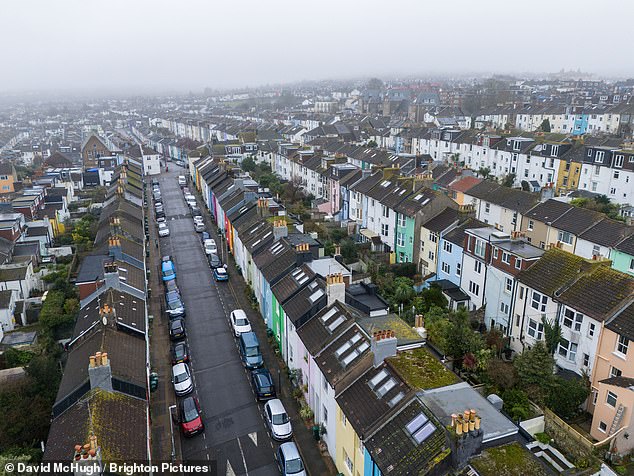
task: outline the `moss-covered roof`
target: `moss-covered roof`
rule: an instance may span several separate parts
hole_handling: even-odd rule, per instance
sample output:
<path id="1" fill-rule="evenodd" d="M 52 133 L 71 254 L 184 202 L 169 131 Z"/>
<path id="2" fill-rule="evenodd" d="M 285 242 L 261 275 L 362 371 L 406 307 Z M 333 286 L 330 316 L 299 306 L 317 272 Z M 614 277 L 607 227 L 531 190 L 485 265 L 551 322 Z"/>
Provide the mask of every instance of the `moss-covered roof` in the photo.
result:
<path id="1" fill-rule="evenodd" d="M 546 251 L 538 261 L 529 268 L 519 274 L 518 278 L 520 282 L 540 292 L 551 296 L 559 289 L 566 284 L 572 281 L 580 272 L 582 265 L 586 260 L 576 255 L 569 253 L 557 248 L 553 248 Z"/>
<path id="2" fill-rule="evenodd" d="M 425 348 L 418 348 L 413 350 L 400 352 L 394 357 L 388 359 L 389 364 L 394 368 L 407 384 L 416 389 L 427 390 L 451 385 L 458 382 L 459 378 L 439 361 Z"/>
<path id="3" fill-rule="evenodd" d="M 483 451 L 481 455 L 471 461 L 471 465 L 479 472 L 480 476 L 522 476 L 526 475 L 537 476 L 548 476 L 548 473 L 543 465 L 525 448 L 518 443 L 513 443 L 502 446 L 488 449 Z"/>

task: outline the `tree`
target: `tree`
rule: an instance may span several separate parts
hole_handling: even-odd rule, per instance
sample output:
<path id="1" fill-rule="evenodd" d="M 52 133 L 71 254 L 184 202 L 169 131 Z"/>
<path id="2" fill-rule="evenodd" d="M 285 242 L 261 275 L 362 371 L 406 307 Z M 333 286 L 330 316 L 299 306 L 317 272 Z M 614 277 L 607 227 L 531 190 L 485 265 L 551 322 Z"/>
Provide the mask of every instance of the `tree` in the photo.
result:
<path id="1" fill-rule="evenodd" d="M 551 131 L 551 126 L 548 118 L 547 118 L 545 119 L 544 119 L 539 127 L 539 131 L 546 133 L 550 133 Z"/>
<path id="2" fill-rule="evenodd" d="M 494 358 L 489 363 L 487 368 L 486 377 L 492 387 L 494 392 L 503 392 L 514 387 L 517 382 L 517 378 L 513 364 L 504 361 L 498 358 Z"/>
<path id="3" fill-rule="evenodd" d="M 251 172 L 255 171 L 256 167 L 256 164 L 253 158 L 249 156 L 249 157 L 244 158 L 241 163 L 241 167 L 243 171 L 247 172 Z"/>
<path id="4" fill-rule="evenodd" d="M 515 182 L 516 177 L 516 173 L 511 173 L 507 174 L 502 178 L 501 185 L 506 186 L 504 187 L 512 188 Z"/>
<path id="5" fill-rule="evenodd" d="M 554 355 L 558 348 L 562 338 L 561 326 L 557 318 L 552 321 L 548 320 L 544 315 L 542 318 L 542 322 L 544 330 L 544 338 L 546 347 L 548 351 L 551 355 Z"/>
<path id="6" fill-rule="evenodd" d="M 448 306 L 448 302 L 439 286 L 431 284 L 429 288 L 425 289 L 415 297 L 414 302 L 417 312 L 425 314 L 428 311 L 433 307 L 444 309 Z"/>
<path id="7" fill-rule="evenodd" d="M 516 357 L 514 361 L 514 366 L 517 374 L 520 387 L 531 394 L 539 401 L 543 401 L 551 384 L 553 377 L 554 358 L 542 342 L 538 342 L 535 346 Z"/>
<path id="8" fill-rule="evenodd" d="M 502 396 L 504 402 L 503 409 L 514 421 L 523 420 L 527 419 L 530 414 L 530 404 L 528 396 L 525 392 L 519 389 L 511 389 L 504 392 Z"/>
<path id="9" fill-rule="evenodd" d="M 341 241 L 340 245 L 341 249 L 341 254 L 346 264 L 347 263 L 351 263 L 357 261 L 358 254 L 356 246 L 353 240 L 349 239 Z"/>
<path id="10" fill-rule="evenodd" d="M 492 329 L 485 335 L 485 340 L 486 346 L 494 351 L 496 356 L 498 356 L 504 348 L 505 344 L 506 344 L 504 336 L 500 330 L 496 329 Z"/>
<path id="11" fill-rule="evenodd" d="M 486 179 L 490 177 L 491 173 L 491 169 L 488 167 L 481 167 L 477 170 L 476 174 L 484 179 Z"/>
<path id="12" fill-rule="evenodd" d="M 374 148 L 378 147 L 377 141 L 371 140 L 367 143 L 367 147 Z"/>
<path id="13" fill-rule="evenodd" d="M 453 358 L 459 368 L 462 364 L 462 360 L 467 353 L 476 354 L 483 346 L 482 338 L 480 334 L 476 332 L 471 328 L 468 311 L 461 307 L 458 311 L 450 315 L 450 319 L 451 326 L 447 329 L 449 334 L 445 336 L 447 348 L 447 355 Z"/>
<path id="14" fill-rule="evenodd" d="M 588 397 L 590 393 L 589 383 L 587 378 L 577 379 L 564 379 L 557 376 L 554 380 L 546 402 L 548 407 L 553 410 L 556 414 L 565 419 L 573 418 L 579 411 L 579 407 Z"/>

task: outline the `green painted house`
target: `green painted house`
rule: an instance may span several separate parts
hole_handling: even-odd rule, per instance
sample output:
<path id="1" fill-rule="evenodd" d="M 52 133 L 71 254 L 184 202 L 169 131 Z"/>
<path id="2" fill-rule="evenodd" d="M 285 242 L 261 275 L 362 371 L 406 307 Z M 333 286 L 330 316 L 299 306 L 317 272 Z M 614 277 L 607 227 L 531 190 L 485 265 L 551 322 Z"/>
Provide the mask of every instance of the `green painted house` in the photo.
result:
<path id="1" fill-rule="evenodd" d="M 634 276 L 634 234 L 619 243 L 611 250 L 610 257 L 612 261 L 612 267 L 617 270 Z"/>

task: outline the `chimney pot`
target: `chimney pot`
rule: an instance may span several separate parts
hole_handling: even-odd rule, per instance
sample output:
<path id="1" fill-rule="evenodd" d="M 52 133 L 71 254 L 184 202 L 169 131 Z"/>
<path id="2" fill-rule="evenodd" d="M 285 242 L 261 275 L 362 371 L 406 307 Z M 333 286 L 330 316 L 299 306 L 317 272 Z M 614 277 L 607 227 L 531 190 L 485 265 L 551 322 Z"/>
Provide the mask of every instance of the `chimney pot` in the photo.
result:
<path id="1" fill-rule="evenodd" d="M 100 352 L 96 352 L 95 357 L 95 362 L 96 366 L 98 366 L 102 365 L 102 361 L 101 358 L 102 353 Z"/>
<path id="2" fill-rule="evenodd" d="M 81 445 L 77 444 L 76 446 L 75 444 L 74 450 L 75 448 L 75 452 L 79 453 L 81 451 L 82 447 Z"/>
<path id="3" fill-rule="evenodd" d="M 89 358 L 90 363 L 90 367 L 95 367 L 95 360 L 96 360 L 94 355 L 91 355 Z"/>
<path id="4" fill-rule="evenodd" d="M 481 417 L 477 416 L 476 415 L 475 422 L 475 430 L 479 430 L 480 428 L 481 421 Z"/>
<path id="5" fill-rule="evenodd" d="M 465 410 L 463 416 L 464 420 L 467 420 L 467 422 L 470 418 L 470 410 L 466 409 L 468 410 Z"/>
<path id="6" fill-rule="evenodd" d="M 102 355 L 102 365 L 107 365 L 108 363 L 108 355 L 105 351 Z"/>

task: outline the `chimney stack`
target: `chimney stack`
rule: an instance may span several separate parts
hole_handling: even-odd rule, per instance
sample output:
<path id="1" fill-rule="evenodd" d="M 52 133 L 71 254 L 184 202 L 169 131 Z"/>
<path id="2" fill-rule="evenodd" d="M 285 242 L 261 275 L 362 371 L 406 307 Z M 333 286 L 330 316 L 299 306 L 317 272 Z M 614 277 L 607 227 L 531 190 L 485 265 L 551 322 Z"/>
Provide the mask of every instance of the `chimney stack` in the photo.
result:
<path id="1" fill-rule="evenodd" d="M 118 272 L 118 265 L 113 261 L 104 263 L 104 281 L 105 289 L 112 288 L 116 289 L 120 289 L 121 284 L 120 279 Z"/>
<path id="2" fill-rule="evenodd" d="M 90 383 L 91 389 L 100 388 L 109 391 L 113 391 L 112 380 L 112 375 L 110 363 L 107 353 L 97 352 L 94 356 L 90 356 L 89 360 L 90 362 L 88 369 Z"/>
<path id="3" fill-rule="evenodd" d="M 374 332 L 371 344 L 371 350 L 374 356 L 374 366 L 375 368 L 381 365 L 386 358 L 396 356 L 397 352 L 397 339 L 393 330 L 382 330 L 380 331 Z"/>
<path id="4" fill-rule="evenodd" d="M 281 238 L 288 236 L 288 228 L 285 219 L 275 220 L 273 223 L 273 233 L 274 241 L 278 241 Z"/>
<path id="5" fill-rule="evenodd" d="M 339 301 L 343 303 L 345 302 L 345 288 L 346 288 L 342 273 L 337 273 L 326 276 L 326 291 L 328 298 L 327 306 L 330 306 L 336 302 Z"/>
<path id="6" fill-rule="evenodd" d="M 108 240 L 108 247 L 109 255 L 114 259 L 122 259 L 122 252 L 120 239 L 116 236 L 111 236 Z"/>
<path id="7" fill-rule="evenodd" d="M 97 438 L 94 434 L 89 437 L 89 443 L 82 445 L 79 444 L 75 445 L 74 450 L 73 462 L 75 467 L 73 472 L 74 476 L 99 476 L 103 474 L 103 469 L 101 457 L 101 449 L 97 445 Z"/>

